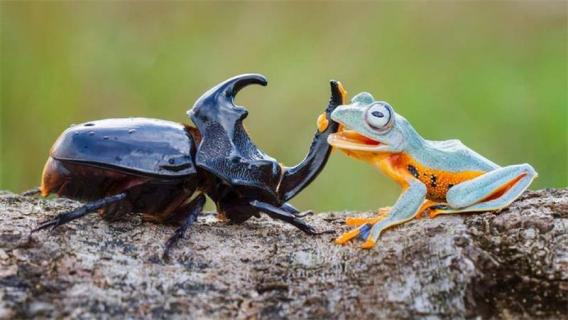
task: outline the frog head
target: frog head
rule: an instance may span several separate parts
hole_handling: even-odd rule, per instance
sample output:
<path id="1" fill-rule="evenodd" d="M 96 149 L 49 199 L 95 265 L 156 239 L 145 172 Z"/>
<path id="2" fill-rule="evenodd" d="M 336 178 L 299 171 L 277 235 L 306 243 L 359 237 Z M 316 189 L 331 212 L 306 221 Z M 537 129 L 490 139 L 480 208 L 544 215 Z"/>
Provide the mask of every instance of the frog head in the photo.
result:
<path id="1" fill-rule="evenodd" d="M 359 152 L 400 152 L 405 150 L 411 140 L 413 135 L 417 135 L 405 118 L 396 113 L 391 105 L 383 101 L 376 101 L 370 93 L 362 92 L 353 97 L 350 104 L 342 105 L 338 106 L 331 115 L 332 119 L 342 124 L 342 129 L 335 134 L 328 136 L 328 143 L 337 148 Z"/>

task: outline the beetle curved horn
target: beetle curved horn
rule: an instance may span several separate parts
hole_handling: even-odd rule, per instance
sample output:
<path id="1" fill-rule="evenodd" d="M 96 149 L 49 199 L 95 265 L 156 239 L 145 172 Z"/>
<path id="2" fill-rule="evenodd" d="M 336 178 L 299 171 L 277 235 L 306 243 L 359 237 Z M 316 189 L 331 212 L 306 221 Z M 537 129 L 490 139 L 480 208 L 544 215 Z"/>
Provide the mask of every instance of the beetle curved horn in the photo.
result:
<path id="1" fill-rule="evenodd" d="M 267 84 L 267 79 L 263 75 L 259 74 L 243 74 L 227 80 L 219 85 L 217 89 L 219 93 L 220 93 L 229 98 L 234 98 L 239 91 L 245 87 L 251 84 L 256 84 L 264 86 L 268 85 Z"/>
<path id="2" fill-rule="evenodd" d="M 219 84 L 206 92 L 196 101 L 195 106 L 216 104 L 217 105 L 224 105 L 228 102 L 232 105 L 235 96 L 241 89 L 251 84 L 258 84 L 263 86 L 267 86 L 267 80 L 263 75 L 251 73 L 252 74 L 242 74 L 229 79 Z"/>

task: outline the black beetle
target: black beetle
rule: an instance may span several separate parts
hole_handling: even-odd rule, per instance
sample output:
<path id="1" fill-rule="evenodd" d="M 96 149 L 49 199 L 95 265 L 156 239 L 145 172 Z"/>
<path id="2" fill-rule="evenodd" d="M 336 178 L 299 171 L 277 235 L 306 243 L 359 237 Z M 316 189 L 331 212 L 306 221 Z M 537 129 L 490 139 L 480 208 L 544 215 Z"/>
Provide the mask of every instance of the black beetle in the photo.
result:
<path id="1" fill-rule="evenodd" d="M 206 201 L 205 194 L 215 202 L 218 212 L 232 222 L 239 223 L 263 212 L 274 218 L 290 223 L 308 234 L 317 234 L 313 227 L 303 221 L 298 210 L 287 202 L 314 180 L 326 163 L 332 148 L 326 143 L 328 135 L 337 131 L 339 125 L 328 118 L 336 106 L 343 103 L 345 92 L 339 82 L 331 81 L 331 99 L 305 159 L 295 167 L 285 167 L 258 149 L 251 140 L 242 124 L 247 115 L 247 109 L 234 104 L 233 100 L 238 91 L 249 84 L 267 85 L 266 77 L 256 74 L 243 74 L 222 82 L 202 95 L 188 113 L 197 128 L 163 120 L 141 118 L 107 119 L 76 125 L 66 130 L 55 143 L 43 171 L 41 186 L 38 191 L 44 196 L 55 193 L 62 197 L 91 202 L 77 209 L 63 213 L 39 225 L 33 232 L 50 227 L 54 228 L 99 209 L 104 220 L 112 220 L 131 212 L 143 212 L 146 219 L 159 223 L 172 223 L 180 226 L 167 242 L 164 255 L 196 219 Z"/>

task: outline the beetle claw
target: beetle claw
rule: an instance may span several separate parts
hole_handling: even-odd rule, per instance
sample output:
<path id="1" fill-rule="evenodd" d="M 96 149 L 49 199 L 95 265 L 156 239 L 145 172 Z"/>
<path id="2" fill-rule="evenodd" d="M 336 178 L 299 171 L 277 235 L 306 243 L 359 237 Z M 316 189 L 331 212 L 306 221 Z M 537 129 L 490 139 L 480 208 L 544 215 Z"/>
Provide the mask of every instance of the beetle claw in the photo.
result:
<path id="1" fill-rule="evenodd" d="M 305 218 L 303 217 L 314 215 L 314 212 L 310 210 L 307 211 L 295 214 L 296 217 L 299 218 Z"/>
<path id="2" fill-rule="evenodd" d="M 305 224 L 302 220 L 302 223 L 296 225 L 298 228 L 307 234 L 313 236 L 325 234 L 335 233 L 335 231 L 334 230 L 330 230 L 318 231 L 312 226 L 308 224 Z"/>
<path id="3" fill-rule="evenodd" d="M 55 218 L 55 219 L 48 220 L 43 222 L 39 224 L 36 228 L 32 229 L 30 233 L 32 234 L 36 232 L 50 227 L 51 225 L 51 230 L 49 231 L 53 231 L 56 227 L 60 225 L 60 223 L 59 219 Z"/>
<path id="4" fill-rule="evenodd" d="M 177 229 L 173 236 L 172 236 L 166 241 L 165 246 L 164 253 L 163 251 L 162 258 L 165 260 L 169 260 L 169 254 L 170 250 L 177 241 L 183 238 L 184 230 Z"/>
<path id="5" fill-rule="evenodd" d="M 185 210 L 184 214 L 182 218 L 182 224 L 177 228 L 175 232 L 166 242 L 164 251 L 162 257 L 165 261 L 169 260 L 169 254 L 170 250 L 179 240 L 183 239 L 185 233 L 194 223 L 197 219 L 197 216 L 201 213 L 206 200 L 205 196 L 201 194 L 194 199 L 189 203 L 181 209 Z"/>
<path id="6" fill-rule="evenodd" d="M 315 233 L 314 235 L 330 234 L 335 234 L 335 230 L 323 230 L 325 231 L 320 231 Z"/>

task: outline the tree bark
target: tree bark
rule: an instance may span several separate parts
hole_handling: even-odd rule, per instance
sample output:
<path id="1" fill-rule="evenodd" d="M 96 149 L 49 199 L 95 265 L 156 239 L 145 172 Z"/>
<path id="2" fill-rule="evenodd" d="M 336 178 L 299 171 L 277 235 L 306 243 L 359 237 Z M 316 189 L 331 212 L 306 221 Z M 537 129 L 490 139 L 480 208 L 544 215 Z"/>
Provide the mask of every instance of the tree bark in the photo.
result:
<path id="1" fill-rule="evenodd" d="M 7 192 L 0 192 L 0 318 L 65 317 L 106 318 L 110 317 L 257 318 L 348 318 L 368 319 L 463 318 L 476 317 L 504 319 L 567 318 L 568 311 L 568 189 L 547 189 L 525 194 L 508 208 L 499 213 L 463 214 L 415 220 L 385 232 L 373 250 L 359 250 L 360 241 L 342 247 L 331 242 L 337 234 L 350 228 L 343 224 L 348 212 L 322 213 L 305 219 L 321 230 L 336 229 L 336 235 L 306 236 L 294 227 L 266 218 L 252 219 L 238 226 L 215 220 L 215 214 L 205 214 L 171 252 L 169 260 L 162 260 L 163 244 L 173 234 L 175 227 L 142 222 L 141 215 L 133 214 L 118 222 L 106 223 L 95 213 L 49 232 L 38 232 L 29 238 L 29 232 L 37 223 L 81 204 L 65 199 L 47 200 L 20 196 Z"/>

